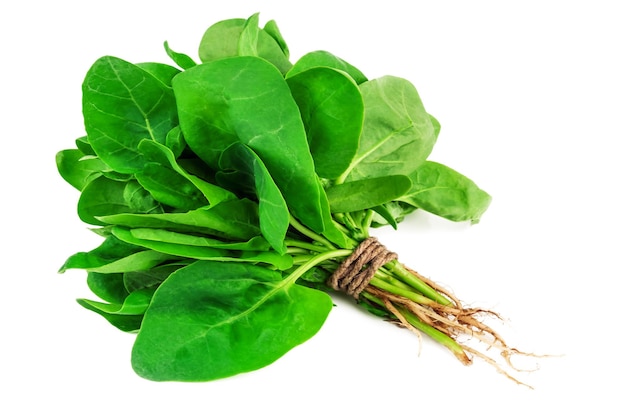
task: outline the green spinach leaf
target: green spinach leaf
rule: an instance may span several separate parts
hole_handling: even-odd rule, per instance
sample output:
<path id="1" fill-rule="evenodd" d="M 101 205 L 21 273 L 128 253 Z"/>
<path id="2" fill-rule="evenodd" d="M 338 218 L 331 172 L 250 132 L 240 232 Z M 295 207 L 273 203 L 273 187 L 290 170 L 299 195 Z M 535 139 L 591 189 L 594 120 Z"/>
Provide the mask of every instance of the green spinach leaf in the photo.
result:
<path id="1" fill-rule="evenodd" d="M 293 66 L 286 75 L 286 79 L 311 68 L 322 67 L 327 67 L 342 71 L 349 75 L 358 85 L 368 80 L 367 77 L 358 69 L 342 59 L 326 51 L 314 51 L 303 55 Z"/>
<path id="2" fill-rule="evenodd" d="M 223 180 L 233 175 L 237 181 L 236 187 L 244 186 L 243 182 L 251 183 L 255 190 L 259 203 L 259 220 L 262 234 L 275 250 L 282 254 L 286 252 L 284 240 L 289 226 L 289 210 L 281 193 L 263 162 L 249 147 L 241 143 L 234 143 L 223 152 L 219 162 L 220 168 L 224 170 L 215 175 L 217 180 Z"/>
<path id="3" fill-rule="evenodd" d="M 280 273 L 262 267 L 240 264 L 198 261 L 172 274 L 157 290 L 146 313 L 132 351 L 132 365 L 136 372 L 145 378 L 153 380 L 203 381 L 216 379 L 254 370 L 272 363 L 293 348 L 309 339 L 320 329 L 332 307 L 332 301 L 326 293 L 294 284 L 290 279 L 285 280 Z"/>
<path id="4" fill-rule="evenodd" d="M 202 38 L 199 48 L 199 55 L 202 62 L 209 62 L 229 57 L 239 56 L 240 54 L 258 56 L 268 61 L 284 75 L 292 66 L 289 60 L 288 50 L 284 41 L 279 34 L 275 23 L 268 25 L 269 33 L 264 29 L 258 29 L 258 13 L 247 19 L 230 19 L 218 22 L 207 29 Z"/>
<path id="5" fill-rule="evenodd" d="M 360 84 L 365 110 L 363 128 L 358 152 L 350 166 L 342 175 L 339 181 L 349 181 L 366 178 L 394 175 L 408 175 L 415 171 L 419 165 L 425 161 L 434 146 L 436 138 L 435 131 L 430 116 L 426 112 L 415 88 L 411 83 L 401 78 L 386 76 Z"/>
<path id="6" fill-rule="evenodd" d="M 340 176 L 350 165 L 357 152 L 363 121 L 363 101 L 359 89 L 353 80 L 343 72 L 327 67 L 314 67 L 289 77 L 287 81 L 293 96 L 299 106 L 301 115 L 306 131 L 310 149 L 315 165 L 316 171 L 320 177 L 334 179 Z"/>
<path id="7" fill-rule="evenodd" d="M 336 185 L 326 189 L 332 212 L 354 212 L 376 207 L 404 196 L 407 191 L 411 188 L 411 181 L 407 176 L 399 175 L 391 175 L 393 176 L 378 177 L 354 181 Z"/>
<path id="8" fill-rule="evenodd" d="M 107 56 L 96 61 L 87 73 L 83 85 L 83 116 L 89 141 L 96 153 L 105 163 L 120 173 L 133 173 L 143 168 L 144 160 L 137 147 L 144 137 L 164 144 L 167 133 L 178 124 L 175 99 L 172 89 L 144 69 L 118 58 Z"/>
<path id="9" fill-rule="evenodd" d="M 174 79 L 174 89 L 178 105 L 181 128 L 189 147 L 212 168 L 219 170 L 219 158 L 224 150 L 233 143 L 240 142 L 249 146 L 261 158 L 296 217 L 313 230 L 321 233 L 324 229 L 324 220 L 321 205 L 327 203 L 325 196 L 320 190 L 319 183 L 298 108 L 284 79 L 272 65 L 260 58 L 247 56 L 224 59 L 197 66 L 182 73 Z"/>
<path id="10" fill-rule="evenodd" d="M 472 180 L 452 169 L 439 163 L 427 161 L 418 168 L 411 176 L 413 184 L 410 190 L 398 200 L 453 221 L 464 221 L 468 220 L 476 224 L 491 203 L 491 196 L 476 185 Z"/>

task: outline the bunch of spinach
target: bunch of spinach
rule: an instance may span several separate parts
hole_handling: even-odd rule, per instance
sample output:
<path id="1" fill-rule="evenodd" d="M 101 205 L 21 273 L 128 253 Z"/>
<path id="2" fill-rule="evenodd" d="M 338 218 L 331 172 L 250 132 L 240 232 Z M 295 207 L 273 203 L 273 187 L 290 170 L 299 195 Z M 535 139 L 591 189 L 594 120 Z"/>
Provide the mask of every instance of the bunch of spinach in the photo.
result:
<path id="1" fill-rule="evenodd" d="M 258 13 L 247 19 L 229 19 L 212 25 L 199 44 L 199 62 L 164 45 L 175 66 L 154 62 L 134 64 L 108 55 L 97 60 L 87 73 L 82 87 L 85 136 L 76 140 L 76 146 L 55 155 L 60 175 L 80 192 L 77 215 L 104 239 L 99 247 L 70 256 L 60 270 L 86 269 L 88 286 L 100 300 L 78 299 L 80 305 L 101 315 L 120 330 L 138 333 L 132 352 L 132 366 L 140 376 L 153 380 L 203 381 L 221 378 L 264 367 L 316 334 L 333 306 L 326 280 L 368 235 L 371 227 L 387 225 L 395 227 L 411 212 L 421 209 L 450 220 L 478 222 L 491 197 L 468 178 L 442 164 L 427 160 L 441 127 L 435 118 L 426 112 L 415 87 L 405 79 L 389 76 L 371 80 L 351 64 L 326 51 L 310 52 L 291 64 L 287 45 L 273 20 L 260 28 Z M 489 344 L 510 352 L 500 337 L 475 318 L 479 310 L 469 310 L 433 283 L 394 260 L 380 268 L 356 302 L 376 314 L 434 337 L 467 364 L 477 352 L 456 342 L 458 333 L 493 336 Z"/>

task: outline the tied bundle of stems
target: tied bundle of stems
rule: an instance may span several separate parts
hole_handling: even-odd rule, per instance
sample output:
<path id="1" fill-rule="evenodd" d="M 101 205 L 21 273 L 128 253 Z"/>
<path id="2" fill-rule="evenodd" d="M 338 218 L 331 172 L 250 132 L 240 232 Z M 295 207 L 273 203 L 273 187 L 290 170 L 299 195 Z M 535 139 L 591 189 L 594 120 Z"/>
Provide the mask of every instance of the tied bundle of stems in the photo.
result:
<path id="1" fill-rule="evenodd" d="M 313 264 L 326 270 L 329 276 L 324 283 L 333 289 L 350 295 L 361 305 L 370 311 L 410 330 L 421 339 L 422 333 L 449 349 L 459 361 L 466 365 L 471 365 L 474 356 L 480 358 L 517 383 L 524 384 L 503 369 L 503 364 L 519 372 L 510 360 L 514 354 L 531 355 L 508 346 L 503 338 L 492 328 L 480 319 L 485 316 L 501 319 L 497 313 L 483 308 L 467 308 L 450 292 L 426 277 L 400 263 L 396 254 L 387 250 L 375 237 L 366 237 L 359 242 L 353 241 L 353 249 L 341 249 L 334 247 L 331 242 L 320 237 L 292 219 L 291 225 L 304 236 L 311 238 L 312 244 L 301 245 L 294 241 L 294 253 L 302 254 L 300 270 L 305 270 Z M 465 336 L 482 343 L 486 351 L 490 350 L 496 354 L 489 355 L 456 340 L 460 336 Z M 359 235 L 366 235 L 373 217 L 373 210 L 366 215 L 366 221 L 359 229 Z M 498 356 L 504 361 L 499 364 Z"/>
<path id="2" fill-rule="evenodd" d="M 60 175 L 80 192 L 77 215 L 105 240 L 97 248 L 70 256 L 60 270 L 86 269 L 88 286 L 100 300 L 78 299 L 80 305 L 98 314 L 123 331 L 137 334 L 132 353 L 132 366 L 139 375 L 151 380 L 208 381 L 262 368 L 318 333 L 333 306 L 329 292 L 340 291 L 354 298 L 359 305 L 418 334 L 426 334 L 449 349 L 465 365 L 478 356 L 503 371 L 496 358 L 456 341 L 462 335 L 481 342 L 486 351 L 498 351 L 507 366 L 514 350 L 479 317 L 496 313 L 464 306 L 452 294 L 400 263 L 396 255 L 369 234 L 372 227 L 398 227 L 404 218 L 419 209 L 453 221 L 478 222 L 492 198 L 467 177 L 440 163 L 427 160 L 441 128 L 438 121 L 426 111 L 414 86 L 405 79 L 389 76 L 369 80 L 359 69 L 327 51 L 314 51 L 291 63 L 287 45 L 273 20 L 261 28 L 257 13 L 247 19 L 230 19 L 213 24 L 205 33 L 198 48 L 201 63 L 164 45 L 175 66 L 152 62 L 135 64 L 109 55 L 96 60 L 83 81 L 83 113 L 86 135 L 76 140 L 76 147 L 58 152 L 56 161 Z"/>

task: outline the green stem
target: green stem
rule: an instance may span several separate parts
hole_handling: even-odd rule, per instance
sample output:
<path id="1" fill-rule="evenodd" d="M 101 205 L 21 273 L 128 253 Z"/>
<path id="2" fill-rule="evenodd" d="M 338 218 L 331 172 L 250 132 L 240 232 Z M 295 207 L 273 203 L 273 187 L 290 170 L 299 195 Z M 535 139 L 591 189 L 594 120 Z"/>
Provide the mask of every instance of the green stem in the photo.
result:
<path id="1" fill-rule="evenodd" d="M 403 316 L 412 326 L 426 334 L 434 340 L 450 350 L 456 357 L 464 363 L 469 363 L 469 359 L 466 354 L 462 346 L 460 345 L 452 338 L 433 327 L 425 323 L 418 318 L 403 307 L 398 307 L 398 310 Z"/>
<path id="2" fill-rule="evenodd" d="M 362 229 L 366 231 L 370 229 L 373 219 L 375 211 L 368 209 L 365 217 L 362 222 Z"/>
<path id="3" fill-rule="evenodd" d="M 449 299 L 441 294 L 402 266 L 398 261 L 395 260 L 383 266 L 393 273 L 393 275 L 403 282 L 417 290 L 425 296 L 443 305 L 451 305 L 452 303 Z"/>
<path id="4" fill-rule="evenodd" d="M 332 250 L 336 249 L 335 248 L 332 243 L 331 243 L 323 237 L 307 228 L 296 220 L 292 215 L 290 215 L 289 224 L 295 229 L 312 240 L 317 242 Z"/>
<path id="5" fill-rule="evenodd" d="M 289 275 L 286 279 L 294 282 L 310 269 L 323 262 L 335 258 L 346 257 L 352 254 L 352 251 L 347 249 L 335 249 L 318 254 L 312 257 L 306 262 L 300 266 Z"/>
<path id="6" fill-rule="evenodd" d="M 413 291 L 402 288 L 376 277 L 374 277 L 370 280 L 369 284 L 373 286 L 386 291 L 392 294 L 403 297 L 412 301 L 423 305 L 427 305 L 432 304 L 433 300 L 427 297 Z"/>
<path id="7" fill-rule="evenodd" d="M 327 247 L 323 247 L 319 245 L 306 242 L 298 240 L 292 240 L 286 239 L 285 243 L 288 248 L 296 248 L 305 249 L 309 251 L 318 252 L 323 252 L 327 251 Z"/>

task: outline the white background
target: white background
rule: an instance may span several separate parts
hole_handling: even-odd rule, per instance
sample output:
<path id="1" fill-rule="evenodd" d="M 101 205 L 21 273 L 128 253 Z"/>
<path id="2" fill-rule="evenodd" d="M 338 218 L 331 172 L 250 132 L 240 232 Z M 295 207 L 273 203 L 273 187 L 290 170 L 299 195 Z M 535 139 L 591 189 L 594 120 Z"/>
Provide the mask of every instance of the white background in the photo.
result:
<path id="1" fill-rule="evenodd" d="M 491 1 L 397 1 L 369 2 L 325 1 L 108 1 L 104 2 L 28 1 L 3 3 L 0 10 L 2 105 L 2 266 L 0 313 L 2 333 L 0 415 L 53 414 L 200 414 L 349 415 L 458 413 L 466 415 L 569 414 L 575 409 L 585 414 L 616 413 L 624 404 L 623 308 L 624 266 L 624 153 L 626 101 L 626 17 L 618 1 Z M 466 303 L 498 310 L 508 321 L 501 330 L 513 345 L 530 352 L 563 355 L 537 361 L 541 369 L 519 377 L 534 386 L 534 391 L 512 383 L 486 365 L 463 366 L 439 346 L 425 339 L 421 345 L 416 336 L 366 314 L 340 298 L 322 330 L 312 339 L 263 370 L 211 383 L 153 383 L 134 375 L 128 360 L 134 336 L 116 330 L 100 317 L 81 308 L 73 299 L 89 296 L 83 272 L 55 273 L 68 255 L 94 247 L 101 241 L 76 218 L 75 207 L 78 194 L 57 175 L 53 156 L 83 134 L 80 89 L 85 71 L 101 55 L 114 55 L 127 60 L 169 62 L 161 43 L 167 39 L 173 49 L 194 56 L 205 28 L 221 19 L 248 16 L 259 10 L 262 22 L 275 19 L 290 47 L 293 61 L 307 52 L 323 48 L 351 62 L 371 78 L 391 73 L 413 81 L 428 109 L 444 126 L 432 157 L 470 176 L 493 196 L 492 205 L 479 225 L 454 224 L 421 214 L 402 224 L 399 231 L 377 231 L 388 247 L 398 252 L 402 261 L 449 288 Z"/>

